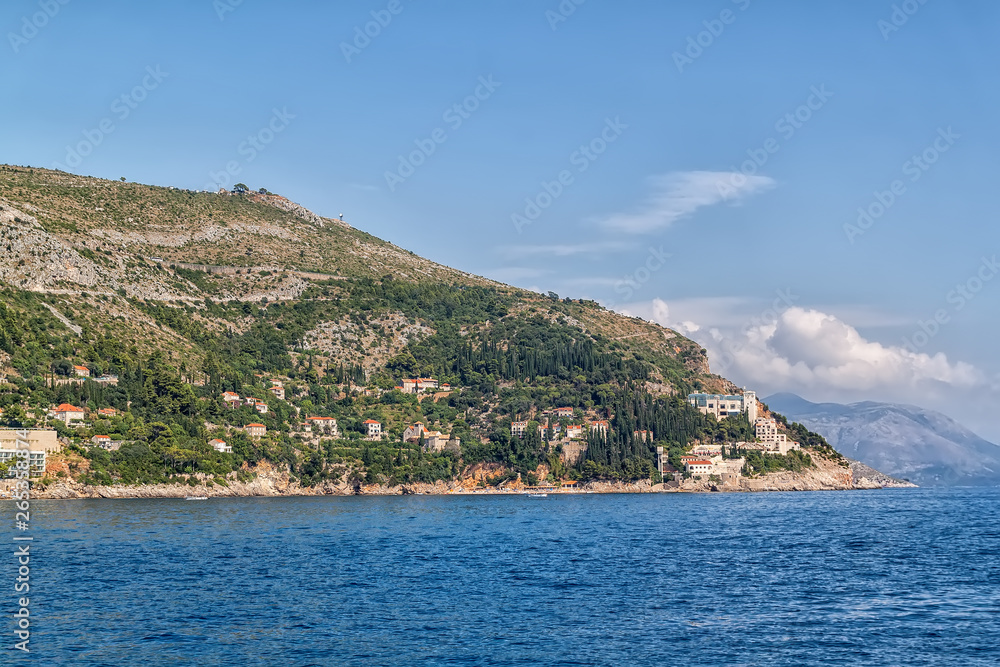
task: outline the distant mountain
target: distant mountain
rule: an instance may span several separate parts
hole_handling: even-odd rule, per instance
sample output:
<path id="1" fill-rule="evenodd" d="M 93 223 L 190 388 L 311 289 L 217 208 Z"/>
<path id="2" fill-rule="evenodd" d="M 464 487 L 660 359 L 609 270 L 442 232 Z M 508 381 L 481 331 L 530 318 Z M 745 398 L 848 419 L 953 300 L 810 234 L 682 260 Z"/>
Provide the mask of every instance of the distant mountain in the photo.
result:
<path id="1" fill-rule="evenodd" d="M 780 393 L 763 399 L 770 409 L 802 424 L 825 437 L 839 452 L 893 476 L 907 479 L 921 486 L 1000 485 L 1000 446 L 985 440 L 945 415 L 910 405 L 873 402 L 862 402 L 846 405 L 834 403 L 812 403 L 794 394 Z"/>

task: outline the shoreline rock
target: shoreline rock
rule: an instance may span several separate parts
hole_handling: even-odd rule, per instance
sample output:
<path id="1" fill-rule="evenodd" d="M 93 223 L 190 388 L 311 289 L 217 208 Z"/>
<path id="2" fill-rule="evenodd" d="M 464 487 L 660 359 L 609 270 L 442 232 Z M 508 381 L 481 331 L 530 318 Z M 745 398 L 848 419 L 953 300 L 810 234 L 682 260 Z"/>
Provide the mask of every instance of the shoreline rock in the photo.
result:
<path id="1" fill-rule="evenodd" d="M 225 484 L 211 483 L 211 476 L 195 476 L 200 481 L 195 487 L 185 483 L 144 485 L 89 486 L 66 479 L 32 491 L 32 499 L 66 499 L 184 498 L 190 496 L 221 497 L 351 496 L 426 495 L 516 495 L 524 492 L 519 488 L 496 489 L 471 487 L 468 480 L 440 481 L 433 483 L 415 483 L 392 486 L 380 485 L 356 485 L 346 482 L 325 482 L 316 486 L 303 486 L 286 471 L 266 463 L 254 468 L 255 478 L 244 483 L 230 477 Z M 595 481 L 582 484 L 575 491 L 556 491 L 557 494 L 607 493 L 688 493 L 861 490 L 888 488 L 917 488 L 913 484 L 886 476 L 862 465 L 846 468 L 838 463 L 824 458 L 814 457 L 815 467 L 799 472 L 781 471 L 757 478 L 744 478 L 728 483 L 694 479 L 654 484 L 649 479 L 630 482 Z"/>

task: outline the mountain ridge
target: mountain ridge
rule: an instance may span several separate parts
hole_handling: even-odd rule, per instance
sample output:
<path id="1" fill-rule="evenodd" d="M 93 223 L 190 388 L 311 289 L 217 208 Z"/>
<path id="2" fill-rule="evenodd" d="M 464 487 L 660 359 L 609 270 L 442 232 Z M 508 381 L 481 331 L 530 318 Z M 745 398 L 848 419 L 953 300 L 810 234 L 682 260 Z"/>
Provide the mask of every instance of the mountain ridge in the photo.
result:
<path id="1" fill-rule="evenodd" d="M 1000 447 L 986 440 L 942 413 L 912 405 L 870 401 L 863 401 L 849 404 L 827 403 L 813 403 L 794 394 L 782 393 L 763 398 L 768 405 L 823 435 L 838 451 L 893 476 L 905 478 L 922 485 L 1000 485 Z"/>

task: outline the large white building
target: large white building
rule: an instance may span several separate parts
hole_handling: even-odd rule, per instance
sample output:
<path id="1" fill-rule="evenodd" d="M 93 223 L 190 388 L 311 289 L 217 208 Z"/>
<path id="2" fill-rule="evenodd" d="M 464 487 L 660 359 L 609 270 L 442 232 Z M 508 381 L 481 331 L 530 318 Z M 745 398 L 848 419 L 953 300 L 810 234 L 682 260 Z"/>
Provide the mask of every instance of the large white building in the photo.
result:
<path id="1" fill-rule="evenodd" d="M 55 430 L 39 429 L 1 429 L 0 434 L 0 462 L 9 462 L 18 456 L 17 452 L 24 449 L 18 447 L 18 441 L 26 434 L 29 468 L 29 476 L 36 477 L 44 475 L 45 471 L 47 454 L 59 451 L 63 445 L 58 441 Z M 15 471 L 11 470 L 8 476 L 13 476 Z"/>
<path id="2" fill-rule="evenodd" d="M 788 440 L 786 434 L 778 432 L 778 427 L 777 422 L 773 419 L 760 418 L 755 421 L 755 435 L 760 442 L 767 445 L 767 449 L 783 455 L 789 451 L 799 449 L 799 443 Z"/>
<path id="3" fill-rule="evenodd" d="M 688 395 L 688 402 L 703 414 L 712 414 L 718 419 L 722 419 L 732 415 L 737 415 L 746 411 L 750 423 L 754 424 L 757 420 L 758 412 L 756 393 L 752 391 L 745 391 L 743 395 L 726 395 L 697 393 Z"/>

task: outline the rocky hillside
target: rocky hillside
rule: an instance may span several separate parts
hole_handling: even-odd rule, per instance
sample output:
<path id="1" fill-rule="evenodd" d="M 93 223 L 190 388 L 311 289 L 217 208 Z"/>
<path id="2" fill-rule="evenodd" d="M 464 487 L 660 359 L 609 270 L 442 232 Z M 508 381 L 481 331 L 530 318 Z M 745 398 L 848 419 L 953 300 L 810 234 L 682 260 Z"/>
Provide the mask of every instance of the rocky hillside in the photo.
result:
<path id="1" fill-rule="evenodd" d="M 194 483 L 200 474 L 224 482 L 265 462 L 285 467 L 301 486 L 366 484 L 387 486 L 457 479 L 479 466 L 492 466 L 482 485 L 506 484 L 516 477 L 617 483 L 659 477 L 652 468 L 657 445 L 668 449 L 673 461 L 696 443 L 753 440 L 752 425 L 734 417 L 720 423 L 693 410 L 682 398 L 692 391 L 737 393 L 733 384 L 709 371 L 705 349 L 674 331 L 608 311 L 594 302 L 524 291 L 431 262 L 337 220 L 321 217 L 274 193 L 249 191 L 208 193 L 89 178 L 47 170 L 0 166 L 0 335 L 0 406 L 9 425 L 51 423 L 44 408 L 65 403 L 83 407 L 83 425 L 59 430 L 70 444 L 64 467 L 52 473 L 88 486 L 124 483 Z M 426 449 L 422 436 L 405 443 L 403 433 L 417 421 L 455 445 L 448 451 Z M 781 429 L 819 455 L 837 458 L 821 438 L 783 420 Z M 425 397 L 393 389 L 412 377 L 434 378 L 448 388 Z M 308 429 L 310 414 L 338 419 L 341 432 L 328 438 Z M 121 447 L 109 453 L 89 445 L 94 435 L 107 435 Z M 233 453 L 217 452 L 206 444 L 211 437 L 231 442 Z M 775 463 L 800 471 L 808 456 Z M 247 436 L 246 425 L 260 422 L 267 435 Z M 550 416 L 554 407 L 573 408 L 561 421 Z M 381 424 L 382 440 L 367 433 L 370 422 Z M 114 382 L 94 382 L 78 375 L 114 376 Z M 223 402 L 223 391 L 241 396 L 239 405 Z M 512 436 L 512 422 L 526 424 L 522 436 Z"/>

